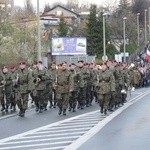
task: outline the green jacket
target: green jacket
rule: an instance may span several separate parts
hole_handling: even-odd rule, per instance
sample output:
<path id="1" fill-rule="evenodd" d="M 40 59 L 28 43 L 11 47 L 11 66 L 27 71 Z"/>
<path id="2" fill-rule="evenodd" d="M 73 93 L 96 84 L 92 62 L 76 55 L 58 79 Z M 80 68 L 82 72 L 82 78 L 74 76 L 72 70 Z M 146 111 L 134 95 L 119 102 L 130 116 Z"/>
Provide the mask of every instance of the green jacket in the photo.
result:
<path id="1" fill-rule="evenodd" d="M 69 93 L 70 87 L 69 88 L 70 84 L 70 73 L 67 69 L 65 70 L 59 70 L 57 74 L 57 81 L 56 85 L 57 83 L 56 89 L 58 93 Z"/>
<path id="2" fill-rule="evenodd" d="M 31 85 L 32 79 L 31 72 L 26 68 L 22 70 L 20 69 L 18 69 L 18 78 L 19 76 L 18 81 L 19 86 L 18 89 L 20 93 L 21 94 L 25 94 L 29 93 L 30 90 L 31 92 Z"/>
<path id="3" fill-rule="evenodd" d="M 115 88 L 116 84 L 115 86 L 115 80 L 113 74 L 107 69 L 104 71 L 101 70 L 100 74 L 99 72 L 98 81 L 98 91 L 96 91 L 100 94 L 111 94 L 109 93 L 114 92 L 116 87 Z"/>
<path id="4" fill-rule="evenodd" d="M 5 93 L 11 93 L 12 92 L 13 82 L 12 81 L 13 77 L 12 79 L 12 74 L 9 72 L 4 74 L 3 72 L 4 78 L 6 82 L 4 89 L 5 89 Z"/>

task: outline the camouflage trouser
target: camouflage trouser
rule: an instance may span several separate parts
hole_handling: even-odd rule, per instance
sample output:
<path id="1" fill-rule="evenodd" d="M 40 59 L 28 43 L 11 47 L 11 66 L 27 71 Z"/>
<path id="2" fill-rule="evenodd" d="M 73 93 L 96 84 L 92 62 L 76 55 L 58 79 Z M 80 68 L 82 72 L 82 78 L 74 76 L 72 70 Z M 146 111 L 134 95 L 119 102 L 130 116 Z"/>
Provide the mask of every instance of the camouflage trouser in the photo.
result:
<path id="1" fill-rule="evenodd" d="M 70 92 L 69 96 L 70 94 L 69 99 L 69 104 L 71 108 L 75 108 L 77 103 L 78 93 L 77 91 L 72 91 L 74 92 Z"/>
<path id="2" fill-rule="evenodd" d="M 6 107 L 5 106 L 7 107 L 5 108 L 8 108 L 10 104 L 11 100 L 11 93 L 4 93 L 4 96 L 1 101 L 2 106 Z"/>
<path id="3" fill-rule="evenodd" d="M 90 102 L 91 94 L 91 90 L 92 86 L 91 85 L 87 85 L 86 88 L 86 100 L 85 98 L 86 102 L 86 104 L 87 106 Z"/>
<path id="4" fill-rule="evenodd" d="M 4 100 L 4 95 L 1 87 L 0 89 L 0 103 L 3 107 L 5 105 Z"/>
<path id="5" fill-rule="evenodd" d="M 49 101 L 50 101 L 51 104 L 54 102 L 55 105 L 57 101 L 56 98 L 56 91 L 57 90 L 53 89 L 52 90 Z"/>
<path id="6" fill-rule="evenodd" d="M 38 105 L 38 107 L 42 107 L 43 109 L 44 105 L 44 101 L 45 93 L 42 89 L 41 91 L 37 91 L 37 97 L 36 95 L 37 100 L 36 101 Z"/>
<path id="7" fill-rule="evenodd" d="M 98 94 L 98 96 L 99 106 L 102 108 L 100 109 L 104 109 L 108 110 L 110 99 L 110 94 Z"/>
<path id="8" fill-rule="evenodd" d="M 78 102 L 80 106 L 84 106 L 85 105 L 86 93 L 86 87 L 82 87 L 84 88 L 79 88 L 78 98 Z"/>
<path id="9" fill-rule="evenodd" d="M 28 93 L 18 93 L 19 99 L 17 97 L 18 101 L 17 99 L 17 104 L 19 108 L 20 109 L 24 109 L 25 111 L 28 107 L 28 95 L 29 97 Z"/>
<path id="10" fill-rule="evenodd" d="M 17 92 L 15 91 L 13 91 L 11 95 L 11 106 L 15 106 L 17 102 Z"/>
<path id="11" fill-rule="evenodd" d="M 44 92 L 45 92 L 44 97 L 44 106 L 46 107 L 48 103 L 48 102 L 51 98 L 52 94 L 51 88 L 46 88 Z"/>
<path id="12" fill-rule="evenodd" d="M 59 108 L 66 109 L 68 108 L 69 100 L 69 93 L 57 93 L 57 98 L 58 102 L 57 100 L 57 105 Z"/>

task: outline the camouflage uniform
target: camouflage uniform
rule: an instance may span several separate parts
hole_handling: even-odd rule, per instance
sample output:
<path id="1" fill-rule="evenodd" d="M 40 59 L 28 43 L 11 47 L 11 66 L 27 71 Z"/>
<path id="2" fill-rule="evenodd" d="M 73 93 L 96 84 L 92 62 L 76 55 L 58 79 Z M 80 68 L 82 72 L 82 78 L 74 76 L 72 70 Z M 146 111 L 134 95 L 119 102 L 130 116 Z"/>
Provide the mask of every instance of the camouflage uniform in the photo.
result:
<path id="1" fill-rule="evenodd" d="M 55 109 L 56 107 L 56 102 L 57 104 L 56 97 L 56 92 L 55 85 L 57 74 L 57 69 L 50 69 L 49 68 L 48 73 L 51 77 L 52 83 L 52 89 L 49 101 L 50 101 L 50 108 L 54 107 Z"/>
<path id="2" fill-rule="evenodd" d="M 3 92 L 4 88 L 4 84 L 1 82 L 4 81 L 4 77 L 1 71 L 0 72 L 0 102 L 2 106 L 2 107 L 1 111 L 5 110 L 4 99 L 4 92 L 3 94 L 4 90 Z"/>
<path id="3" fill-rule="evenodd" d="M 31 83 L 31 91 L 30 95 L 32 99 L 32 102 L 34 102 L 36 107 L 36 111 L 40 110 L 39 109 L 39 105 L 38 102 L 37 93 L 34 81 L 36 78 L 38 73 L 37 66 L 36 68 L 32 68 L 31 71 L 32 78 Z"/>
<path id="4" fill-rule="evenodd" d="M 104 71 L 101 70 L 99 75 L 98 78 L 98 96 L 99 104 L 101 108 L 101 113 L 103 113 L 103 109 L 105 114 L 106 114 L 108 109 L 110 100 L 111 92 L 114 92 L 115 90 L 115 82 L 113 74 L 107 69 Z"/>
<path id="5" fill-rule="evenodd" d="M 70 77 L 70 73 L 66 68 L 65 70 L 59 69 L 57 75 L 56 87 L 57 95 L 56 94 L 57 101 L 57 105 L 59 108 L 59 114 L 58 112 L 59 116 L 62 112 L 63 110 L 63 115 L 66 115 L 66 109 L 68 108 L 69 100 L 69 91 Z"/>
<path id="6" fill-rule="evenodd" d="M 28 97 L 31 90 L 31 84 L 32 80 L 31 82 L 32 77 L 30 72 L 27 68 L 21 69 L 19 67 L 18 72 L 18 86 L 19 84 L 18 90 L 19 94 L 17 100 L 18 98 L 17 104 L 20 110 L 19 115 L 19 116 L 24 117 L 25 111 L 28 107 Z"/>
<path id="7" fill-rule="evenodd" d="M 87 107 L 92 104 L 92 102 L 94 93 L 93 89 L 94 91 L 93 86 L 93 76 L 94 76 L 93 72 L 94 74 L 93 69 L 89 68 L 88 69 L 89 73 L 89 77 L 87 79 L 87 84 L 86 97 L 86 105 Z"/>
<path id="8" fill-rule="evenodd" d="M 47 110 L 48 101 L 52 98 L 52 81 L 51 74 L 46 71 L 46 78 L 45 82 L 46 86 L 45 93 L 45 97 L 44 100 L 45 98 L 44 103 L 44 109 Z"/>
<path id="9" fill-rule="evenodd" d="M 46 107 L 47 104 L 46 103 L 47 99 L 45 95 L 46 91 L 47 93 L 46 88 L 46 81 L 48 77 L 46 71 L 46 69 L 44 68 L 40 70 L 38 69 L 35 75 L 34 81 L 35 85 L 36 94 L 37 102 L 36 100 L 37 104 L 38 110 L 40 113 L 43 112 L 43 111 Z"/>
<path id="10" fill-rule="evenodd" d="M 14 112 L 16 109 L 16 105 L 18 98 L 17 100 L 18 96 L 18 79 L 19 75 L 18 77 L 18 71 L 16 70 L 12 72 L 11 71 L 13 84 L 12 89 L 11 102 L 11 106 L 13 109 Z"/>
<path id="11" fill-rule="evenodd" d="M 13 84 L 12 83 L 12 78 L 13 80 L 11 73 L 9 72 L 5 73 L 3 73 L 5 81 L 6 82 L 4 88 L 4 94 L 6 98 L 6 104 L 4 101 L 2 105 L 4 105 L 6 113 L 7 111 L 8 113 L 8 107 L 9 107 L 11 102 L 12 88 Z"/>
<path id="12" fill-rule="evenodd" d="M 121 99 L 121 93 L 122 87 L 123 85 L 122 84 L 123 80 L 122 82 L 123 79 L 121 73 L 121 69 L 118 65 L 113 68 L 109 70 L 113 71 L 112 72 L 114 76 L 115 81 L 115 85 L 116 89 L 115 87 L 115 92 L 111 94 L 110 109 L 111 111 L 115 105 L 115 108 L 119 103 Z"/>
<path id="13" fill-rule="evenodd" d="M 87 100 L 86 102 L 87 95 L 86 94 L 88 89 L 87 88 L 87 83 L 90 77 L 90 73 L 89 70 L 83 67 L 78 67 L 77 72 L 77 73 L 79 76 L 79 88 L 78 99 L 79 109 L 81 106 L 81 109 L 83 109 L 85 104 L 86 104 Z"/>
<path id="14" fill-rule="evenodd" d="M 69 111 L 73 110 L 73 112 L 77 111 L 75 110 L 78 98 L 78 94 L 79 84 L 79 77 L 75 70 L 70 70 L 70 87 L 69 102 Z"/>
<path id="15" fill-rule="evenodd" d="M 122 103 L 126 102 L 127 94 L 128 88 L 129 90 L 130 84 L 130 77 L 128 68 L 122 68 L 121 70 L 122 80 L 123 78 L 122 83 L 122 89 L 123 89 L 127 92 L 122 93 L 121 94 L 121 98 L 120 103 L 124 104 Z"/>
<path id="16" fill-rule="evenodd" d="M 133 87 L 138 87 L 140 83 L 141 78 L 141 74 L 140 73 L 136 67 L 135 67 L 131 69 L 130 68 L 130 73 L 129 71 L 131 79 L 131 83 Z"/>

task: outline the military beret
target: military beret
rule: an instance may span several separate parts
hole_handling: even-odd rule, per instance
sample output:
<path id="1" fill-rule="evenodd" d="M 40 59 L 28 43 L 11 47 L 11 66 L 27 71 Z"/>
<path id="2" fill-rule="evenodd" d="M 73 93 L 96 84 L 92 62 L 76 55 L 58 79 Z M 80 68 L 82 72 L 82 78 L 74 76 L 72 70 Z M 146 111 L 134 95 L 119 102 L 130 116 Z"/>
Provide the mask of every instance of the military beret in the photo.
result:
<path id="1" fill-rule="evenodd" d="M 70 64 L 76 66 L 76 64 L 74 63 L 72 63 Z"/>
<path id="2" fill-rule="evenodd" d="M 42 64 L 42 61 L 38 61 L 39 64 Z"/>
<path id="3" fill-rule="evenodd" d="M 78 63 L 80 62 L 83 63 L 85 62 L 82 60 L 79 60 Z"/>
<path id="4" fill-rule="evenodd" d="M 26 62 L 23 60 L 22 62 L 21 60 L 19 64 L 22 65 L 26 65 Z"/>
<path id="5" fill-rule="evenodd" d="M 13 65 L 12 63 L 9 67 L 10 69 L 14 69 L 15 67 L 14 63 Z"/>

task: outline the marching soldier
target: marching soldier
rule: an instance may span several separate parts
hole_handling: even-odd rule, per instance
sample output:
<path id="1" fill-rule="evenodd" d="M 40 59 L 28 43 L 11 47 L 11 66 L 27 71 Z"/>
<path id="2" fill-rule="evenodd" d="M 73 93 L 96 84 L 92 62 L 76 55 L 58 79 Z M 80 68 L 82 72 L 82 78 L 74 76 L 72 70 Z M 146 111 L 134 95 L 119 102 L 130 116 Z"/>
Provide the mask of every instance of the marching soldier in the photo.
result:
<path id="1" fill-rule="evenodd" d="M 102 69 L 99 75 L 98 76 L 98 95 L 99 105 L 101 108 L 100 112 L 103 113 L 104 111 L 104 114 L 107 114 L 107 111 L 109 107 L 111 93 L 114 92 L 115 92 L 115 82 L 113 74 L 109 71 L 106 64 L 104 62 L 102 65 Z"/>
<path id="2" fill-rule="evenodd" d="M 134 88 L 137 88 L 139 86 L 141 78 L 141 75 L 139 71 L 135 65 L 134 67 L 130 68 L 130 73 L 129 71 L 131 79 L 131 83 Z"/>
<path id="3" fill-rule="evenodd" d="M 24 117 L 25 116 L 25 112 L 28 107 L 28 97 L 31 90 L 31 81 L 32 77 L 31 74 L 26 65 L 26 62 L 25 61 L 21 61 L 19 64 L 18 75 L 18 83 L 19 87 L 18 88 L 18 92 L 19 92 L 18 96 L 17 100 L 18 98 L 17 104 L 19 108 L 20 109 L 19 114 L 20 117 Z"/>
<path id="4" fill-rule="evenodd" d="M 67 68 L 67 66 L 64 62 L 63 64 L 62 62 L 61 69 L 58 70 L 56 83 L 55 87 L 56 85 L 57 96 L 56 94 L 57 98 L 57 106 L 59 107 L 59 111 L 58 113 L 59 115 L 62 114 L 63 111 L 63 115 L 66 115 L 66 111 L 68 107 L 69 101 L 69 91 L 70 77 L 70 73 Z"/>
<path id="5" fill-rule="evenodd" d="M 86 102 L 86 97 L 87 83 L 89 79 L 90 74 L 89 70 L 84 67 L 84 62 L 85 61 L 82 60 L 78 61 L 77 75 L 78 73 L 80 77 L 79 80 L 79 86 L 78 101 L 78 108 L 84 109 L 84 107 L 87 101 Z"/>
<path id="6" fill-rule="evenodd" d="M 122 105 L 125 101 L 126 103 L 127 93 L 128 89 L 130 88 L 130 83 L 131 85 L 130 80 L 129 69 L 127 68 L 127 64 L 126 63 L 122 63 L 121 70 L 122 80 L 123 78 L 122 83 L 121 98 L 120 102 Z M 119 106 L 119 103 L 118 104 Z"/>
<path id="7" fill-rule="evenodd" d="M 75 112 L 76 110 L 76 108 L 78 96 L 79 81 L 79 75 L 77 74 L 75 68 L 76 66 L 73 62 L 70 66 L 70 74 L 71 72 L 70 79 L 70 89 L 69 104 L 69 111 L 73 110 L 71 111 Z"/>
<path id="8" fill-rule="evenodd" d="M 11 64 L 13 65 L 10 65 L 10 69 L 12 77 L 13 84 L 12 88 L 11 103 L 11 108 L 14 110 L 12 111 L 16 111 L 16 104 L 17 100 L 18 88 L 18 73 L 16 69 L 15 65 Z"/>
<path id="9" fill-rule="evenodd" d="M 89 65 L 90 64 L 86 63 L 85 62 L 84 67 L 86 71 L 86 77 L 84 79 L 86 83 L 86 97 L 85 101 L 86 107 L 89 107 L 91 100 L 91 96 L 92 92 L 91 94 L 92 88 L 92 80 L 93 78 L 92 73 L 89 67 Z"/>
<path id="10" fill-rule="evenodd" d="M 8 109 L 10 105 L 11 101 L 12 89 L 12 84 L 13 86 L 12 82 L 12 78 L 11 74 L 6 66 L 3 66 L 2 70 L 4 77 L 5 81 L 4 90 L 4 94 L 6 98 L 6 104 L 5 101 L 2 105 L 6 112 L 8 112 Z"/>
<path id="11" fill-rule="evenodd" d="M 4 92 L 5 80 L 2 72 L 0 70 L 0 102 L 2 107 L 1 111 L 4 111 L 5 109 L 4 96 Z"/>
<path id="12" fill-rule="evenodd" d="M 57 104 L 56 99 L 56 91 L 55 86 L 57 74 L 56 64 L 57 63 L 53 62 L 50 67 L 48 71 L 49 72 L 47 73 L 51 75 L 52 83 L 52 90 L 50 98 L 49 102 L 50 100 L 50 104 L 49 108 L 53 108 L 51 107 L 56 108 L 56 102 Z"/>
<path id="13" fill-rule="evenodd" d="M 34 80 L 36 77 L 38 73 L 37 64 L 37 62 L 35 62 L 32 64 L 31 73 L 32 77 L 31 86 L 31 91 L 30 95 L 32 99 L 32 102 L 34 102 L 36 108 L 35 111 L 38 112 L 39 111 L 39 107 L 37 99 L 37 93 L 35 85 Z"/>
<path id="14" fill-rule="evenodd" d="M 47 76 L 46 70 L 42 63 L 42 61 L 39 61 L 37 65 L 37 72 L 35 73 L 38 73 L 34 75 L 34 79 L 33 81 L 35 85 L 36 95 L 37 100 L 36 101 L 37 108 L 36 110 L 37 112 L 42 113 L 44 109 L 45 111 L 47 106 L 46 102 L 47 100 L 45 98 L 46 85 L 46 81 L 48 77 Z"/>

